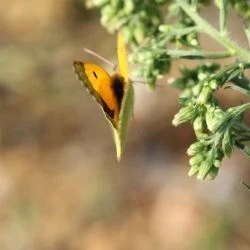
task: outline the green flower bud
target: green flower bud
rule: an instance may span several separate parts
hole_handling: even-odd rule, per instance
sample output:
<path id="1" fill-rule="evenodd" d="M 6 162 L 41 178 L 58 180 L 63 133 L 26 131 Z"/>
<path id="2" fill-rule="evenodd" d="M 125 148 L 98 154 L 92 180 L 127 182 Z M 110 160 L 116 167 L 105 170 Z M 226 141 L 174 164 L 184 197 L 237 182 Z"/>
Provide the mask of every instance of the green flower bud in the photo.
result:
<path id="1" fill-rule="evenodd" d="M 204 118 L 200 116 L 196 118 L 193 123 L 193 126 L 196 136 L 198 136 L 202 134 L 203 134 L 204 128 Z"/>
<path id="2" fill-rule="evenodd" d="M 198 38 L 191 37 L 189 38 L 188 36 L 188 40 L 190 44 L 190 45 L 194 46 L 198 46 L 199 44 L 198 40 L 196 39 Z"/>
<path id="3" fill-rule="evenodd" d="M 160 19 L 157 13 L 153 16 L 152 17 L 151 21 L 154 26 L 158 26 L 160 23 Z M 147 16 L 146 18 L 148 18 Z"/>
<path id="4" fill-rule="evenodd" d="M 211 90 L 210 86 L 204 86 L 202 89 L 202 90 L 198 98 L 197 103 L 201 104 L 205 104 L 210 97 L 211 97 L 212 89 Z"/>
<path id="5" fill-rule="evenodd" d="M 144 10 L 142 10 L 139 12 L 139 16 L 142 20 L 146 20 L 147 18 L 148 13 Z"/>
<path id="6" fill-rule="evenodd" d="M 101 20 L 100 20 L 102 25 L 106 27 L 109 26 L 108 29 L 111 30 L 113 29 L 108 24 L 111 19 L 111 17 L 112 17 L 114 13 L 112 9 L 108 4 L 107 6 L 103 7 L 101 13 L 102 13 Z"/>
<path id="7" fill-rule="evenodd" d="M 122 32 L 124 40 L 128 42 L 128 41 L 131 42 L 133 38 L 133 35 L 131 33 L 131 29 L 129 27 L 125 26 L 124 25 Z M 132 54 L 129 55 L 130 57 L 129 61 L 130 60 L 134 60 L 134 57 L 133 59 Z M 135 57 L 137 58 L 136 55 Z"/>
<path id="8" fill-rule="evenodd" d="M 193 120 L 195 118 L 196 114 L 195 109 L 194 107 L 190 105 L 180 109 L 180 111 L 175 115 L 173 120 L 172 123 L 175 126 L 177 126 L 181 124 L 182 123 Z"/>
<path id="9" fill-rule="evenodd" d="M 219 168 L 213 167 L 212 167 L 209 172 L 208 174 L 205 178 L 208 180 L 213 180 L 218 174 Z"/>
<path id="10" fill-rule="evenodd" d="M 205 116 L 206 117 L 206 121 L 207 127 L 209 130 L 209 131 L 213 132 L 213 133 L 217 131 L 218 127 L 218 124 L 221 124 L 225 116 L 225 112 L 218 108 L 214 109 L 212 108 L 208 110 Z"/>
<path id="11" fill-rule="evenodd" d="M 145 36 L 145 27 L 141 25 L 137 26 L 134 30 L 134 37 L 137 43 L 139 44 L 144 40 Z"/>
<path id="12" fill-rule="evenodd" d="M 193 156 L 197 154 L 202 153 L 205 147 L 204 144 L 199 141 L 197 142 L 196 142 L 190 145 L 190 146 L 187 151 L 187 153 L 189 156 Z"/>
<path id="13" fill-rule="evenodd" d="M 216 108 L 214 111 L 214 114 L 217 119 L 220 119 L 224 116 L 225 112 L 223 112 L 220 108 Z"/>
<path id="14" fill-rule="evenodd" d="M 216 168 L 220 168 L 221 164 L 221 161 L 219 160 L 215 160 L 214 163 L 214 167 Z"/>
<path id="15" fill-rule="evenodd" d="M 220 122 L 224 114 L 224 113 L 221 109 L 212 107 L 208 109 L 205 116 L 206 120 L 207 128 L 210 130 L 208 131 L 214 132 L 217 128 L 218 121 L 219 122 Z"/>
<path id="16" fill-rule="evenodd" d="M 209 103 L 206 105 L 207 111 L 208 112 L 214 114 L 216 112 L 216 108 Z"/>
<path id="17" fill-rule="evenodd" d="M 207 111 L 205 117 L 208 130 L 212 132 L 215 124 L 214 119 L 214 112 L 211 112 L 212 110 L 211 108 L 211 111 L 209 110 Z"/>
<path id="18" fill-rule="evenodd" d="M 200 81 L 204 80 L 208 75 L 206 74 L 208 73 L 200 72 L 199 72 L 197 76 Z"/>
<path id="19" fill-rule="evenodd" d="M 198 96 L 201 91 L 201 86 L 202 85 L 198 84 L 196 85 L 192 88 L 192 92 L 194 96 Z"/>
<path id="20" fill-rule="evenodd" d="M 139 58 L 140 62 L 142 62 L 151 63 L 151 62 L 154 58 L 154 56 L 150 50 L 143 50 L 145 51 L 140 51 L 142 52 L 137 54 L 141 57 Z"/>
<path id="21" fill-rule="evenodd" d="M 165 25 L 160 25 L 159 27 L 159 31 L 162 32 L 167 33 L 171 31 L 172 29 L 171 28 L 172 26 L 164 24 Z"/>
<path id="22" fill-rule="evenodd" d="M 180 98 L 190 98 L 188 97 L 192 96 L 192 92 L 191 89 L 186 89 L 180 94 Z"/>
<path id="23" fill-rule="evenodd" d="M 212 165 L 210 161 L 211 160 L 206 159 L 208 160 L 205 160 L 201 163 L 200 168 L 198 173 L 197 178 L 201 180 L 205 179 L 209 173 L 212 167 Z"/>
<path id="24" fill-rule="evenodd" d="M 216 90 L 218 86 L 218 84 L 216 80 L 214 79 L 210 81 L 209 85 L 212 90 Z"/>
<path id="25" fill-rule="evenodd" d="M 196 175 L 199 171 L 200 166 L 198 163 L 197 165 L 193 165 L 190 169 L 188 173 L 188 177 L 189 175 L 190 177 Z"/>
<path id="26" fill-rule="evenodd" d="M 197 165 L 198 163 L 198 165 L 202 163 L 204 161 L 205 157 L 203 154 L 198 154 L 196 155 L 191 158 L 190 158 L 189 162 L 190 166 Z"/>
<path id="27" fill-rule="evenodd" d="M 87 8 L 92 8 L 96 6 L 101 6 L 108 3 L 108 0 L 87 0 L 86 3 L 85 2 Z"/>
<path id="28" fill-rule="evenodd" d="M 126 14 L 131 14 L 132 10 L 133 11 L 135 7 L 134 1 L 132 0 L 128 0 L 124 1 L 124 10 Z"/>

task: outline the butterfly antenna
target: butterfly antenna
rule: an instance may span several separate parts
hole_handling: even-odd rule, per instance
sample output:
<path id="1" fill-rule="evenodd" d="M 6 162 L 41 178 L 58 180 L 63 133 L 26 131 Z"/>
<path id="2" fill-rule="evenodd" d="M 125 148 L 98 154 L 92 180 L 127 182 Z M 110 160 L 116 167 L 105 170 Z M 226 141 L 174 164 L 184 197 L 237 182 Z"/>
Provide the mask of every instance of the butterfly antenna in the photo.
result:
<path id="1" fill-rule="evenodd" d="M 98 58 L 108 64 L 113 68 L 116 68 L 116 65 L 111 62 L 97 53 L 89 49 L 85 48 L 84 47 L 84 51 Z"/>

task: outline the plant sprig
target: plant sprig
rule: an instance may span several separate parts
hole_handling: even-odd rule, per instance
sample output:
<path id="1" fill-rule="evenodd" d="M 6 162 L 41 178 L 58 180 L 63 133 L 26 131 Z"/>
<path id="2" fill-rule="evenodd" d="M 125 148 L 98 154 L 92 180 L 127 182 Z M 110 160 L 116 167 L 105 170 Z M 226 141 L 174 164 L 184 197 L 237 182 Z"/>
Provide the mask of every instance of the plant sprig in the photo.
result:
<path id="1" fill-rule="evenodd" d="M 131 61 L 140 65 L 136 73 L 145 78 L 149 87 L 153 90 L 157 79 L 169 73 L 173 60 L 199 60 L 199 65 L 193 68 L 185 66 L 180 66 L 180 77 L 171 82 L 172 86 L 180 89 L 179 103 L 180 109 L 173 119 L 173 125 L 177 126 L 187 122 L 191 124 L 196 136 L 196 141 L 188 148 L 187 152 L 190 157 L 189 163 L 191 167 L 189 172 L 190 176 L 196 175 L 198 179 L 215 178 L 218 173 L 222 160 L 226 157 L 230 157 L 235 146 L 250 158 L 250 149 L 245 143 L 250 140 L 250 129 L 244 121 L 244 113 L 250 109 L 250 102 L 226 109 L 222 108 L 215 94 L 219 89 L 237 91 L 245 95 L 250 96 L 250 80 L 245 72 L 250 66 L 250 51 L 236 43 L 229 35 L 228 27 L 229 9 L 236 12 L 243 19 L 242 26 L 250 42 L 250 28 L 244 25 L 250 18 L 250 3 L 244 0 L 178 0 L 174 1 L 158 0 L 131 0 L 125 1 L 119 0 L 115 1 L 107 0 L 87 0 L 93 5 L 101 9 L 101 22 L 109 31 L 122 30 L 126 39 L 132 48 Z M 201 11 L 208 4 L 213 4 L 218 11 L 218 28 L 210 24 Z M 200 34 L 204 33 L 209 39 L 221 45 L 223 51 L 219 52 L 206 50 L 200 40 Z M 229 58 L 233 63 L 225 65 L 217 60 L 223 58 Z"/>

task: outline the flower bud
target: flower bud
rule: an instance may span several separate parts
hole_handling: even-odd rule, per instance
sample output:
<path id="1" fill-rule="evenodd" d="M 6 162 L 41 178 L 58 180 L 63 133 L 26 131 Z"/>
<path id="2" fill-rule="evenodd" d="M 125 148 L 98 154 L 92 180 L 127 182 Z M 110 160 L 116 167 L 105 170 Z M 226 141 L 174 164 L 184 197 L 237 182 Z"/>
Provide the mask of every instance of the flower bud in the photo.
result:
<path id="1" fill-rule="evenodd" d="M 192 88 L 192 92 L 194 96 L 198 96 L 201 90 L 201 86 L 202 85 L 198 84 L 196 85 Z"/>
<path id="2" fill-rule="evenodd" d="M 204 86 L 202 89 L 202 90 L 198 98 L 197 102 L 200 104 L 205 104 L 210 97 L 211 97 L 212 89 L 211 90 L 210 86 Z"/>
<path id="3" fill-rule="evenodd" d="M 162 32 L 167 33 L 171 31 L 171 28 L 172 26 L 165 24 L 164 25 L 160 25 L 159 27 L 159 31 Z"/>
<path id="4" fill-rule="evenodd" d="M 217 112 L 216 114 L 216 109 L 215 109 L 212 107 L 211 109 L 207 110 L 206 115 L 205 115 L 207 127 L 209 131 L 214 132 L 217 127 L 217 122 L 221 120 L 221 114 L 220 116 Z"/>
<path id="5" fill-rule="evenodd" d="M 145 27 L 141 25 L 139 26 L 137 26 L 134 30 L 134 37 L 136 41 L 138 44 L 142 43 L 143 39 L 144 41 L 145 35 Z"/>
<path id="6" fill-rule="evenodd" d="M 105 4 L 107 4 L 108 0 L 87 0 L 86 2 L 86 6 L 87 8 L 91 8 L 104 5 Z"/>
<path id="7" fill-rule="evenodd" d="M 209 172 L 208 175 L 204 178 L 208 180 L 213 180 L 218 174 L 218 172 L 219 168 L 215 167 L 212 167 Z"/>
<path id="8" fill-rule="evenodd" d="M 193 176 L 198 173 L 200 166 L 198 163 L 197 165 L 193 165 L 190 169 L 188 173 L 188 176 L 191 176 L 189 177 Z"/>
<path id="9" fill-rule="evenodd" d="M 201 180 L 205 179 L 206 177 L 209 173 L 212 166 L 212 165 L 209 159 L 204 160 L 201 164 L 200 167 L 197 177 L 197 178 Z"/>
<path id="10" fill-rule="evenodd" d="M 131 13 L 135 7 L 134 1 L 132 0 L 128 0 L 124 1 L 124 10 L 126 13 L 127 14 L 131 14 Z"/>
<path id="11" fill-rule="evenodd" d="M 218 86 L 217 81 L 214 79 L 210 81 L 209 84 L 209 85 L 212 90 L 216 90 Z"/>
<path id="12" fill-rule="evenodd" d="M 196 155 L 191 158 L 190 158 L 189 162 L 190 166 L 197 165 L 199 165 L 204 161 L 205 157 L 203 154 L 196 154 Z"/>
<path id="13" fill-rule="evenodd" d="M 204 118 L 200 116 L 196 118 L 193 123 L 193 126 L 196 136 L 198 136 L 202 134 L 203 134 L 204 128 Z"/>
<path id="14" fill-rule="evenodd" d="M 220 168 L 221 164 L 221 161 L 219 160 L 215 160 L 214 163 L 214 167 L 216 168 Z"/>
<path id="15" fill-rule="evenodd" d="M 208 73 L 200 72 L 199 72 L 197 76 L 200 81 L 204 80 L 208 75 L 206 74 Z"/>
<path id="16" fill-rule="evenodd" d="M 175 115 L 173 120 L 172 123 L 175 126 L 177 126 L 181 124 L 182 123 L 193 120 L 195 117 L 196 113 L 194 107 L 190 105 L 191 106 L 188 106 L 181 108 L 179 112 Z"/>
<path id="17" fill-rule="evenodd" d="M 190 145 L 190 146 L 187 151 L 187 153 L 189 156 L 193 156 L 199 153 L 202 153 L 204 149 L 205 145 L 204 147 L 204 144 L 199 141 L 197 142 L 196 142 Z"/>

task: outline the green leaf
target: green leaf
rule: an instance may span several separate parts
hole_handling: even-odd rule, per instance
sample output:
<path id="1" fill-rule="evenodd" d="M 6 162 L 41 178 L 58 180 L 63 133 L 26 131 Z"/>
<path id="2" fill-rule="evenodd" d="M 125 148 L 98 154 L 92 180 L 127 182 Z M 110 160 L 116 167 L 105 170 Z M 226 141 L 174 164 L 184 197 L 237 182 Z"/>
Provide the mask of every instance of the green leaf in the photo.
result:
<path id="1" fill-rule="evenodd" d="M 232 85 L 233 86 L 228 86 L 224 89 L 232 89 L 240 92 L 247 95 L 250 95 L 250 90 L 248 90 L 244 88 L 238 86 Z"/>
<path id="2" fill-rule="evenodd" d="M 230 157 L 232 153 L 233 147 L 233 139 L 229 129 L 227 129 L 224 134 L 222 141 L 222 149 L 224 154 L 228 157 Z"/>
<path id="3" fill-rule="evenodd" d="M 223 32 L 225 31 L 227 15 L 228 11 L 227 12 L 228 8 L 228 1 L 226 0 L 220 0 L 218 1 L 217 1 L 219 6 L 220 12 L 220 31 Z"/>

